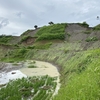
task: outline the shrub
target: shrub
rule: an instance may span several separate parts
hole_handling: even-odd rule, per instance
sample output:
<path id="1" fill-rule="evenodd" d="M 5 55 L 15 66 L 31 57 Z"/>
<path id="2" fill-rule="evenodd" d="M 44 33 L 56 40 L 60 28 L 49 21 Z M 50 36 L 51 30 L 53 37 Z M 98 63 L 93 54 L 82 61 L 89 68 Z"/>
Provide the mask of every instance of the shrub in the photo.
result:
<path id="1" fill-rule="evenodd" d="M 90 26 L 85 22 L 81 23 L 77 23 L 80 25 L 87 28 Z"/>
<path id="2" fill-rule="evenodd" d="M 98 39 L 97 37 L 90 37 L 86 39 L 86 42 L 95 41 L 99 40 Z"/>
<path id="3" fill-rule="evenodd" d="M 11 35 L 5 36 L 7 35 L 0 35 L 0 43 L 5 43 L 10 42 L 8 41 L 12 39 L 12 36 Z"/>
<path id="4" fill-rule="evenodd" d="M 64 53 L 68 53 L 69 51 L 70 50 L 66 49 L 65 48 Z"/>
<path id="5" fill-rule="evenodd" d="M 13 52 L 12 56 L 15 57 L 19 57 L 17 58 L 21 57 L 19 58 L 24 58 L 24 56 L 27 52 L 28 50 L 25 48 L 20 48 L 22 49 L 17 49 L 17 50 Z"/>
<path id="6" fill-rule="evenodd" d="M 32 36 L 23 36 L 21 40 L 21 42 L 25 41 Z"/>
<path id="7" fill-rule="evenodd" d="M 91 34 L 91 31 L 84 31 L 85 34 Z"/>
<path id="8" fill-rule="evenodd" d="M 70 37 L 72 35 L 70 33 L 66 33 L 68 34 L 66 35 Z"/>
<path id="9" fill-rule="evenodd" d="M 34 46 L 28 46 L 27 49 L 34 49 Z"/>
<path id="10" fill-rule="evenodd" d="M 100 24 L 96 25 L 98 26 L 93 27 L 94 30 L 100 30 Z"/>
<path id="11" fill-rule="evenodd" d="M 40 44 L 34 45 L 35 50 L 36 49 L 48 49 L 52 44 L 52 42 L 44 44 Z"/>

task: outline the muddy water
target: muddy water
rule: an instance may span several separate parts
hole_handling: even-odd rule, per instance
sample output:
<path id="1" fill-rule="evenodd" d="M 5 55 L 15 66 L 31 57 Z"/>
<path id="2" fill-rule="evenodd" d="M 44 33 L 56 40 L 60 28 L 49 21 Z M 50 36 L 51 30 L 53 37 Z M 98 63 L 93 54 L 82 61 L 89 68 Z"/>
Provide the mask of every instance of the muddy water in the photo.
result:
<path id="1" fill-rule="evenodd" d="M 56 67 L 53 65 L 47 62 L 37 61 L 35 61 L 34 66 L 35 64 L 36 68 L 28 68 L 28 66 L 34 61 L 29 60 L 29 61 L 24 62 L 23 66 L 20 62 L 18 65 L 14 66 L 15 65 L 8 63 L 10 64 L 6 64 L 6 68 L 5 66 L 1 71 L 0 69 L 0 84 L 4 84 L 9 82 L 9 80 L 11 80 L 24 77 L 31 76 L 41 76 L 48 75 L 52 77 L 57 77 L 57 86 L 55 90 L 54 95 L 57 94 L 58 91 L 60 87 L 60 81 L 59 77 L 60 75 Z"/>
<path id="2" fill-rule="evenodd" d="M 24 68 L 20 69 L 21 72 L 28 76 L 39 76 L 48 75 L 52 77 L 56 77 L 60 75 L 56 67 L 53 65 L 47 62 L 37 61 L 36 60 L 34 66 L 35 64 L 36 68 Z M 28 66 L 28 65 L 27 64 L 27 66 Z"/>
<path id="3" fill-rule="evenodd" d="M 60 78 L 59 80 L 60 75 L 56 67 L 53 65 L 47 62 L 37 61 L 36 60 L 34 66 L 35 64 L 36 68 L 24 68 L 20 69 L 21 72 L 28 76 L 41 76 L 48 75 L 52 77 L 57 77 L 57 85 L 55 91 L 53 95 L 56 95 L 57 94 L 61 84 L 60 83 Z M 26 65 L 27 66 L 28 66 L 27 62 Z"/>
<path id="4" fill-rule="evenodd" d="M 14 70 L 6 73 L 4 72 L 0 73 L 0 84 L 5 84 L 9 82 L 9 80 L 13 80 L 18 78 L 27 77 L 27 76 L 20 71 L 18 70 Z M 16 74 L 11 74 L 14 73 Z"/>
<path id="5" fill-rule="evenodd" d="M 0 66 L 1 70 L 0 68 L 0 85 L 5 84 L 9 82 L 9 80 L 17 79 L 18 78 L 27 77 L 27 76 L 17 69 L 23 68 L 22 67 L 22 63 L 18 63 L 15 65 L 16 64 L 6 63 L 1 63 Z"/>

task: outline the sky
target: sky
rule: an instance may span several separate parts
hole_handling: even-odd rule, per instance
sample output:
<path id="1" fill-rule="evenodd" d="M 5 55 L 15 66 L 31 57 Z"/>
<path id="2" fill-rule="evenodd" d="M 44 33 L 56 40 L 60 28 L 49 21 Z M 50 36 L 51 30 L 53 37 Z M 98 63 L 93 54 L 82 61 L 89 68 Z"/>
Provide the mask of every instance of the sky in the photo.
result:
<path id="1" fill-rule="evenodd" d="M 29 29 L 34 29 L 34 25 L 36 25 L 39 27 L 46 25 L 48 25 L 48 22 L 53 21 L 51 22 L 58 23 L 73 23 L 82 22 L 86 21 L 90 26 L 94 26 L 100 23 L 100 20 L 97 20 L 97 16 L 99 16 L 100 14 L 100 1 L 98 0 L 0 0 L 0 35 L 4 34 L 7 35 L 13 35 L 18 36 L 22 34 L 25 31 Z"/>

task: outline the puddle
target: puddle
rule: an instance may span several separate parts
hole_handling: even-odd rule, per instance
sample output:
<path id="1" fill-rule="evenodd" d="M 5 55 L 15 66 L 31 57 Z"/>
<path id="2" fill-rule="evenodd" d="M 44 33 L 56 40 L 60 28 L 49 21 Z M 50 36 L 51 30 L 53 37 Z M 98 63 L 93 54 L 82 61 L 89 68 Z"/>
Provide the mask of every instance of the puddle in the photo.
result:
<path id="1" fill-rule="evenodd" d="M 36 68 L 28 68 L 24 67 L 26 68 L 21 68 L 20 71 L 26 75 L 29 76 L 41 76 L 48 75 L 52 77 L 55 77 L 60 76 L 60 75 L 56 67 L 53 65 L 47 62 L 37 61 L 36 60 L 34 65 L 38 67 Z"/>
<path id="2" fill-rule="evenodd" d="M 59 80 L 60 75 L 57 68 L 55 68 L 57 67 L 47 62 L 39 61 L 35 61 L 35 64 L 34 65 L 38 67 L 34 68 L 26 68 L 28 67 L 22 68 L 20 70 L 21 72 L 28 76 L 40 76 L 49 75 L 51 77 L 57 77 L 57 85 L 54 93 L 53 96 L 57 94 L 59 89 L 60 89 L 61 84 L 60 83 L 60 78 Z M 29 66 L 28 63 L 32 61 L 30 60 L 31 61 L 27 61 L 26 65 Z"/>
<path id="3" fill-rule="evenodd" d="M 18 64 L 15 66 L 10 63 L 6 65 L 8 66 L 5 67 L 1 70 L 0 71 L 1 71 L 0 76 L 0 82 L 1 86 L 3 84 L 5 84 L 9 82 L 9 80 L 13 80 L 19 78 L 30 76 L 40 76 L 49 75 L 51 77 L 57 77 L 57 85 L 55 91 L 53 95 L 56 95 L 57 94 L 60 87 L 60 78 L 59 80 L 60 75 L 56 67 L 56 66 L 53 65 L 47 62 L 37 61 L 35 61 L 34 65 L 38 67 L 34 68 L 28 68 L 26 67 L 30 65 L 29 63 L 33 61 L 29 60 L 29 61 L 23 63 L 23 67 L 22 64 Z"/>
<path id="4" fill-rule="evenodd" d="M 0 73 L 0 84 L 5 84 L 9 82 L 9 80 L 18 79 L 16 78 L 28 77 L 20 71 L 18 70 L 12 70 L 14 71 L 6 72 L 8 73 L 4 72 Z"/>

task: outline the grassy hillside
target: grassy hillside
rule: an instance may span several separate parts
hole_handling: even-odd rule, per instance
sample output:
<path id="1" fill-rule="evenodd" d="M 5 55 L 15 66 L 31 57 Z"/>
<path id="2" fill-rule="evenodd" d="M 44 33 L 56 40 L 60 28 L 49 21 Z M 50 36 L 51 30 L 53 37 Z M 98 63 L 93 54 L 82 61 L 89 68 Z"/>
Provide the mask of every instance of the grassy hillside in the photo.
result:
<path id="1" fill-rule="evenodd" d="M 54 24 L 49 26 L 45 26 L 40 29 L 35 35 L 37 37 L 37 41 L 42 40 L 46 40 L 59 39 L 64 39 L 65 37 L 65 29 L 67 25 L 65 22 L 65 24 L 63 23 L 61 24 Z"/>
<path id="2" fill-rule="evenodd" d="M 95 28 L 88 28 L 90 27 L 86 24 L 87 23 L 79 24 L 80 23 L 76 24 L 56 24 L 48 26 L 45 26 L 41 28 L 36 32 L 34 36 L 38 38 L 37 39 L 32 45 L 28 46 L 20 46 L 15 49 L 10 50 L 10 52 L 7 52 L 7 56 L 2 58 L 1 60 L 4 61 L 9 61 L 13 62 L 21 60 L 32 59 L 34 59 L 46 61 L 50 62 L 58 66 L 59 71 L 61 75 L 60 79 L 61 85 L 61 87 L 58 93 L 53 99 L 54 100 L 100 100 L 100 60 L 100 30 L 98 29 L 99 25 L 95 26 Z M 84 25 L 84 24 L 85 24 L 85 28 Z"/>

